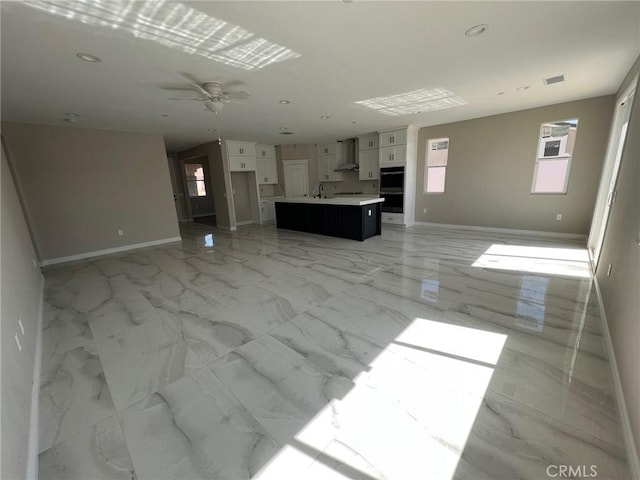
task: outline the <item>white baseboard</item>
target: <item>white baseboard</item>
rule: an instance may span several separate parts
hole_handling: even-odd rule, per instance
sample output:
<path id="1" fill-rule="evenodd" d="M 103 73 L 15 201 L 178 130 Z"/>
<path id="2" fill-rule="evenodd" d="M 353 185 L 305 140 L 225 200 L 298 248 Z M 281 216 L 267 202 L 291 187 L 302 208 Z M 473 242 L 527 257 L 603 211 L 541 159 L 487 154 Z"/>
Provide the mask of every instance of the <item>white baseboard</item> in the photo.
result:
<path id="1" fill-rule="evenodd" d="M 241 226 L 253 224 L 253 221 L 251 220 L 247 221 L 238 222 L 237 221 L 236 226 Z"/>
<path id="2" fill-rule="evenodd" d="M 41 377 L 42 345 L 42 340 L 44 293 L 44 276 L 41 276 L 40 293 L 36 335 L 35 357 L 32 383 L 31 404 L 29 433 L 27 467 L 27 480 L 38 480 L 39 439 L 39 400 Z"/>
<path id="3" fill-rule="evenodd" d="M 605 343 L 605 347 L 609 358 L 610 368 L 612 374 L 615 394 L 622 430 L 624 442 L 626 447 L 627 458 L 631 472 L 631 478 L 640 479 L 640 459 L 638 456 L 636 445 L 633 435 L 631 424 L 625 400 L 621 381 L 609 328 L 601 292 L 595 272 L 592 272 L 598 300 L 601 310 L 601 321 Z"/>
<path id="4" fill-rule="evenodd" d="M 122 252 L 132 250 L 166 244 L 171 243 L 179 242 L 183 239 L 180 237 L 172 237 L 163 239 L 133 244 L 101 250 L 83 253 L 75 255 L 44 260 L 39 263 L 41 267 L 80 260 Z"/>
<path id="5" fill-rule="evenodd" d="M 512 229 L 466 225 L 450 224 L 427 222 L 420 222 L 416 221 L 413 226 L 425 226 L 429 227 L 453 229 L 481 231 L 493 233 L 514 234 L 555 238 L 571 239 L 584 240 L 586 243 L 587 235 L 582 234 L 540 231 L 534 230 Z"/>

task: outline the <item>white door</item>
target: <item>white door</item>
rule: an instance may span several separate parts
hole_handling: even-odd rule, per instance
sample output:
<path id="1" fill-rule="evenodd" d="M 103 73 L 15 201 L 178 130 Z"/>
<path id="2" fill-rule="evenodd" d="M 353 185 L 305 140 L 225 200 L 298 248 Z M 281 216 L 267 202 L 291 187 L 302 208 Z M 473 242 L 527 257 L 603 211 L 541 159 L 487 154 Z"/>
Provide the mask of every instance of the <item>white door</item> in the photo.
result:
<path id="1" fill-rule="evenodd" d="M 286 196 L 289 197 L 309 196 L 309 181 L 307 160 L 292 160 L 290 161 L 284 161 L 285 185 Z"/>
<path id="2" fill-rule="evenodd" d="M 619 99 L 617 105 L 612 129 L 595 209 L 591 230 L 588 241 L 588 247 L 594 267 L 597 266 L 611 206 L 615 199 L 617 178 L 626 138 L 628 124 L 633 102 L 637 78 Z"/>

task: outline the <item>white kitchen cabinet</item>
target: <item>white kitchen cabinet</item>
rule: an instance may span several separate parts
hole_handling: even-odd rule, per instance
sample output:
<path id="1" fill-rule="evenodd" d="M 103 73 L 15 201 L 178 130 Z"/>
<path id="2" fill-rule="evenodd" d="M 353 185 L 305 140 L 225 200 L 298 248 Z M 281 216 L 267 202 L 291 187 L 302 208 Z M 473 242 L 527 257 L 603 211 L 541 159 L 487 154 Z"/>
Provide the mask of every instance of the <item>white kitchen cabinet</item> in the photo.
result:
<path id="1" fill-rule="evenodd" d="M 379 148 L 395 145 L 407 144 L 407 129 L 400 129 L 392 131 L 385 132 L 379 133 Z"/>
<path id="2" fill-rule="evenodd" d="M 257 165 L 255 156 L 251 157 L 247 156 L 229 156 L 229 165 L 230 171 L 234 172 L 241 171 L 256 171 Z"/>
<path id="3" fill-rule="evenodd" d="M 318 145 L 317 150 L 318 174 L 319 182 L 336 181 L 343 181 L 343 172 L 335 172 L 335 168 L 342 163 L 342 149 L 340 143 L 332 143 L 330 144 Z"/>
<path id="4" fill-rule="evenodd" d="M 258 184 L 277 184 L 278 182 L 277 162 L 275 157 L 259 157 L 256 159 L 257 163 Z"/>
<path id="5" fill-rule="evenodd" d="M 251 142 L 236 141 L 230 140 L 225 141 L 227 153 L 230 157 L 233 156 L 239 156 L 256 157 L 256 147 L 255 143 Z"/>
<path id="6" fill-rule="evenodd" d="M 260 224 L 268 223 L 272 222 L 276 220 L 275 207 L 275 202 L 272 200 L 262 200 L 260 203 Z"/>
<path id="7" fill-rule="evenodd" d="M 276 158 L 276 155 L 275 146 L 271 145 L 265 145 L 259 144 L 257 145 L 256 146 L 256 156 L 259 158 Z"/>
<path id="8" fill-rule="evenodd" d="M 359 180 L 377 180 L 380 178 L 379 165 L 379 155 L 377 147 L 376 149 L 360 150 L 359 153 Z"/>
<path id="9" fill-rule="evenodd" d="M 339 154 L 341 155 L 341 145 L 335 143 L 323 144 L 317 146 L 317 152 L 318 156 L 330 155 Z"/>
<path id="10" fill-rule="evenodd" d="M 381 167 L 387 165 L 395 166 L 396 165 L 403 165 L 406 161 L 406 145 L 402 144 L 404 145 L 400 145 L 381 147 L 379 150 L 379 164 Z"/>
<path id="11" fill-rule="evenodd" d="M 377 149 L 379 146 L 379 133 L 373 133 L 368 135 L 358 136 L 358 145 L 359 151 L 369 150 L 373 149 Z"/>

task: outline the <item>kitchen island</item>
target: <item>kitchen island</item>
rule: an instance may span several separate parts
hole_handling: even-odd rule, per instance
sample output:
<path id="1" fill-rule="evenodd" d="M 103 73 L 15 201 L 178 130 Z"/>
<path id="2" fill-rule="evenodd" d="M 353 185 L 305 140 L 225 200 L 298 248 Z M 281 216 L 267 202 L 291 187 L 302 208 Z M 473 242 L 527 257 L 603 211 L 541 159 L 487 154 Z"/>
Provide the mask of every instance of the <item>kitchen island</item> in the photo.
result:
<path id="1" fill-rule="evenodd" d="M 301 231 L 363 241 L 370 237 L 381 234 L 381 204 L 385 199 L 377 197 L 368 197 L 354 196 L 350 197 L 320 198 L 306 197 L 285 198 L 276 200 L 276 222 L 278 228 Z"/>

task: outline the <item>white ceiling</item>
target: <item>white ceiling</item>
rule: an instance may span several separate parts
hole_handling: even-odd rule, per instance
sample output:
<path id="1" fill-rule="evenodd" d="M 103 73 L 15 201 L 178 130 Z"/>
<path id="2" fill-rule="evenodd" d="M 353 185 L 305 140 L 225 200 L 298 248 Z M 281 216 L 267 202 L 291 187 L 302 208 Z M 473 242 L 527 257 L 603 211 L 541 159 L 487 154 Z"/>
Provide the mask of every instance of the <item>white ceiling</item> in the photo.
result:
<path id="1" fill-rule="evenodd" d="M 210 16 L 242 27 L 258 36 L 294 50 L 301 56 L 249 72 L 149 40 L 141 39 L 123 29 L 112 29 L 54 15 L 21 2 L 1 2 L 1 96 L 2 120 L 68 126 L 62 119 L 68 111 L 81 115 L 74 127 L 162 133 L 171 152 L 216 139 L 214 115 L 197 102 L 168 100 L 180 94 L 160 87 L 184 81 L 177 72 L 187 72 L 204 82 L 240 80 L 250 96 L 245 105 L 227 104 L 219 117 L 223 137 L 274 144 L 323 142 L 408 124 L 433 125 L 614 93 L 640 52 L 640 2 L 590 1 L 552 2 L 368 2 L 358 0 L 348 3 L 341 1 L 303 2 L 181 2 L 185 5 Z M 439 87 L 452 91 L 468 104 L 445 110 L 391 117 L 356 104 L 359 100 Z M 471 39 L 463 34 L 470 26 L 489 23 L 489 31 Z M 90 64 L 75 57 L 77 52 L 86 52 L 102 57 L 102 63 Z M 566 82 L 545 87 L 542 78 L 565 74 Z M 281 136 L 279 127 L 287 127 L 295 135 Z M 290 105 L 278 104 L 279 99 L 290 99 Z"/>

